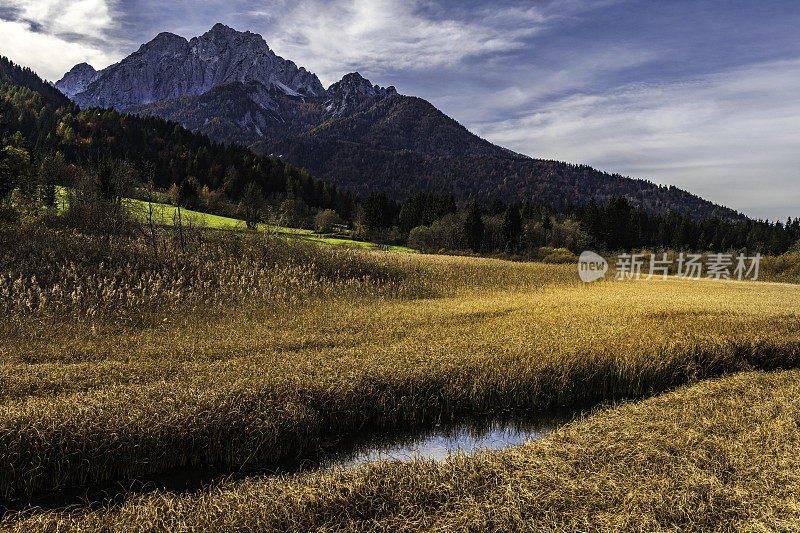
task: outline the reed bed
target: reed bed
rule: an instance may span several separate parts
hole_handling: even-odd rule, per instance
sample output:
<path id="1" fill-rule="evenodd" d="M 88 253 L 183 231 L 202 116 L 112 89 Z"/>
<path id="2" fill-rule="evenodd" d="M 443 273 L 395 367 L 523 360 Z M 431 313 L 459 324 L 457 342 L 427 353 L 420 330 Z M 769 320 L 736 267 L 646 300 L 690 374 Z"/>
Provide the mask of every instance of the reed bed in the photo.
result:
<path id="1" fill-rule="evenodd" d="M 0 497 L 18 501 L 64 487 L 84 486 L 212 465 L 228 471 L 265 467 L 313 454 L 325 440 L 369 426 L 378 429 L 422 425 L 468 413 L 517 408 L 570 405 L 641 396 L 722 373 L 796 366 L 800 359 L 799 286 L 750 282 L 662 281 L 581 285 L 573 265 L 541 265 L 480 259 L 314 248 L 245 235 L 220 240 L 210 236 L 191 250 L 165 257 L 148 250 L 146 243 L 133 238 L 110 241 L 41 229 L 42 236 L 7 232 L 1 253 L 6 333 L 0 338 Z M 61 283 L 86 297 L 29 298 L 34 304 L 20 304 L 23 294 L 49 294 Z M 159 279 L 159 290 L 138 289 L 141 278 Z"/>
<path id="2" fill-rule="evenodd" d="M 117 323 L 129 314 L 136 316 L 175 314 L 176 307 L 187 313 L 218 306 L 261 306 L 281 303 L 293 305 L 310 297 L 379 297 L 416 298 L 440 296 L 479 287 L 520 288 L 575 280 L 562 269 L 544 267 L 532 270 L 524 265 L 495 260 L 461 259 L 361 250 L 342 247 L 325 247 L 256 233 L 207 231 L 197 235 L 196 241 L 179 248 L 174 236 L 154 249 L 146 239 L 124 236 L 104 238 L 68 230 L 54 230 L 36 226 L 29 228 L 0 228 L 0 313 L 8 320 L 27 316 L 90 319 L 98 316 Z"/>
<path id="3" fill-rule="evenodd" d="M 339 293 L 376 296 L 380 291 L 390 294 L 425 289 L 409 283 L 401 285 L 411 272 L 381 262 L 377 257 L 341 248 L 321 248 L 248 234 L 209 235 L 205 242 L 195 244 L 190 251 L 176 252 L 176 246 L 170 246 L 166 253 L 151 249 L 144 240 L 120 237 L 110 240 L 68 232 L 40 230 L 36 231 L 0 231 L 0 311 L 8 317 L 46 317 L 91 319 L 96 316 L 117 321 L 129 315 L 172 314 L 177 306 L 185 313 L 216 305 L 235 305 L 250 301 L 266 304 L 282 302 L 292 304 L 311 296 L 327 297 Z"/>
<path id="4" fill-rule="evenodd" d="M 543 532 L 566 531 L 796 531 L 800 526 L 800 508 L 797 503 L 800 482 L 800 371 L 750 372 L 702 382 L 642 402 L 625 404 L 572 422 L 545 439 L 497 453 L 453 456 L 445 462 L 385 463 L 340 471 L 253 479 L 221 483 L 194 493 L 155 491 L 131 496 L 123 503 L 97 509 L 35 510 L 8 516 L 0 526 L 9 532 L 238 531 L 244 532 L 297 531 L 409 532 L 424 531 L 520 531 Z"/>

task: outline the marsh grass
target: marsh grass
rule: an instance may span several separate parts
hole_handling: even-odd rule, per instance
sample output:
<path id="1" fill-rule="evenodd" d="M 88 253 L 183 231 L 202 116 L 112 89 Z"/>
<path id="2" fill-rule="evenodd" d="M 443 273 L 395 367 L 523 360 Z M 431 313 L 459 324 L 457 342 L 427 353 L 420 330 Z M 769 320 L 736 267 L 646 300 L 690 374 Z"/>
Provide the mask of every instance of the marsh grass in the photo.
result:
<path id="1" fill-rule="evenodd" d="M 496 453 L 456 455 L 443 462 L 383 463 L 345 470 L 224 482 L 193 493 L 155 491 L 132 495 L 123 503 L 98 509 L 38 510 L 7 516 L 2 526 L 9 531 L 117 532 L 144 531 L 572 531 L 794 531 L 800 524 L 796 495 L 800 488 L 800 372 L 788 371 L 772 373 L 750 372 L 702 382 L 642 402 L 628 403 L 573 421 L 544 439 Z"/>
<path id="2" fill-rule="evenodd" d="M 340 247 L 322 247 L 258 233 L 205 231 L 197 234 L 193 243 L 180 250 L 173 235 L 165 235 L 164 251 L 151 248 L 146 239 L 124 236 L 108 238 L 34 225 L 30 228 L 0 227 L 0 311 L 8 318 L 16 316 L 47 316 L 89 318 L 99 315 L 114 322 L 123 319 L 126 313 L 160 313 L 177 305 L 194 309 L 227 305 L 260 305 L 283 301 L 293 304 L 311 296 L 376 297 L 418 298 L 439 296 L 477 287 L 510 288 L 573 281 L 565 272 L 551 269 L 548 276 L 540 276 L 524 266 L 490 260 L 457 262 Z"/>
<path id="3" fill-rule="evenodd" d="M 481 259 L 343 250 L 265 241 L 253 236 L 208 237 L 181 255 L 157 256 L 136 238 L 111 241 L 41 229 L 42 235 L 6 232 L 2 259 L 6 333 L 0 339 L 0 497 L 20 499 L 62 488 L 151 476 L 176 469 L 212 466 L 228 471 L 261 468 L 312 453 L 325 440 L 369 426 L 376 429 L 420 426 L 465 414 L 515 408 L 539 408 L 642 396 L 723 373 L 796 366 L 800 359 L 799 286 L 762 283 L 664 282 L 579 284 L 573 265 L 545 265 Z M 52 291 L 63 284 L 72 288 L 56 299 Z"/>
<path id="4" fill-rule="evenodd" d="M 281 301 L 295 302 L 312 295 L 326 296 L 335 292 L 372 295 L 384 289 L 387 294 L 401 295 L 403 288 L 399 285 L 410 273 L 392 265 L 383 263 L 374 256 L 344 249 L 317 249 L 311 246 L 248 234 L 207 234 L 186 253 L 175 252 L 177 246 L 169 246 L 166 253 L 151 249 L 143 240 L 118 236 L 110 240 L 74 233 L 35 228 L 31 230 L 8 230 L 0 232 L 0 309 L 7 316 L 21 315 L 92 318 L 96 315 L 115 320 L 123 319 L 127 313 L 159 313 L 176 305 L 192 308 L 240 303 L 249 300 L 265 303 Z"/>

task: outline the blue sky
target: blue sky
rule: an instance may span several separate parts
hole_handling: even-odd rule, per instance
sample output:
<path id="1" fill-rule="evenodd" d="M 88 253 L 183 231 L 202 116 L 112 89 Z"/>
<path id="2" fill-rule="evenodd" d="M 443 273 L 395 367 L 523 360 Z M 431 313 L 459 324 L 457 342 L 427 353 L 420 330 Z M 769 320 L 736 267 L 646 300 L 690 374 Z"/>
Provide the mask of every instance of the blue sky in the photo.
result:
<path id="1" fill-rule="evenodd" d="M 504 2 L 397 0 L 213 0 L 204 2 L 149 0 L 0 0 L 0 52 L 55 81 L 76 62 L 87 61 L 99 69 L 120 59 L 162 30 L 190 37 L 201 34 L 217 22 L 262 34 L 275 52 L 316 73 L 326 86 L 355 69 L 380 85 L 395 85 L 401 93 L 422 96 L 475 132 L 503 146 L 534 156 L 589 164 L 604 170 L 678 186 L 756 217 L 779 219 L 800 215 L 800 7 L 793 1 L 663 1 L 571 0 L 552 2 Z"/>

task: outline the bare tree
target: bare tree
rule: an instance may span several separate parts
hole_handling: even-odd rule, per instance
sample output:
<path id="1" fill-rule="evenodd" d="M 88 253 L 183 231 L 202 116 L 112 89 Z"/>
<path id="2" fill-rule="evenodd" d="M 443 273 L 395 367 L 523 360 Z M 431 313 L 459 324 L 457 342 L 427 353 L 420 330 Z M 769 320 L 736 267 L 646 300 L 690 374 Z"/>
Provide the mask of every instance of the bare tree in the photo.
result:
<path id="1" fill-rule="evenodd" d="M 184 234 L 182 215 L 181 208 L 180 204 L 178 204 L 175 214 L 173 216 L 173 225 L 179 238 L 180 247 L 182 252 L 186 252 L 186 244 Z"/>
<path id="2" fill-rule="evenodd" d="M 155 257 L 158 257 L 160 225 L 163 226 L 163 211 L 159 210 L 162 215 L 161 220 L 157 220 L 157 212 L 155 198 L 155 186 L 153 180 L 153 170 L 150 168 L 148 182 L 143 186 L 144 198 L 144 203 L 142 211 L 139 218 L 144 221 L 142 225 L 143 233 L 150 244 L 153 250 Z"/>
<path id="3" fill-rule="evenodd" d="M 70 194 L 67 215 L 74 226 L 93 233 L 102 233 L 109 237 L 123 233 L 135 232 L 137 224 L 129 204 L 125 199 L 131 196 L 136 182 L 136 173 L 132 167 L 126 163 L 117 163 L 105 160 L 98 170 L 83 173 Z"/>
<path id="4" fill-rule="evenodd" d="M 245 223 L 249 229 L 255 229 L 261 220 L 264 201 L 263 195 L 261 189 L 252 181 L 247 184 L 242 195 L 242 204 L 244 211 Z"/>

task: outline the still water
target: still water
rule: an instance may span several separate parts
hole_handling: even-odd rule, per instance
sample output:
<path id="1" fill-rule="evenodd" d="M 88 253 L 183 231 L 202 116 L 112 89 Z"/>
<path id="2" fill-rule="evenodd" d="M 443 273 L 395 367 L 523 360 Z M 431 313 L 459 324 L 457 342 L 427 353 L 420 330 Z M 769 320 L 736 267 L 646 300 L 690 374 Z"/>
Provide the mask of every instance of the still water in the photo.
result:
<path id="1" fill-rule="evenodd" d="M 7 509 L 20 510 L 30 505 L 54 509 L 74 505 L 89 506 L 122 502 L 131 492 L 146 492 L 156 489 L 179 491 L 197 490 L 220 478 L 238 479 L 252 475 L 266 475 L 323 469 L 349 468 L 373 462 L 390 461 L 410 461 L 416 458 L 431 460 L 442 460 L 452 453 L 472 453 L 483 450 L 498 450 L 545 437 L 558 427 L 575 418 L 580 413 L 576 411 L 549 411 L 545 413 L 516 413 L 502 417 L 476 418 L 440 424 L 431 428 L 402 431 L 377 432 L 371 431 L 330 441 L 316 454 L 266 471 L 246 472 L 232 472 L 228 469 L 199 468 L 183 469 L 146 479 L 107 483 L 78 489 L 67 489 L 32 500 L 13 502 Z"/>
<path id="2" fill-rule="evenodd" d="M 528 441 L 544 438 L 558 427 L 574 418 L 575 412 L 549 413 L 545 416 L 538 414 L 501 419 L 475 419 L 453 423 L 441 424 L 431 428 L 413 432 L 395 433 L 379 436 L 351 438 L 340 443 L 329 453 L 320 458 L 320 468 L 346 468 L 372 462 L 391 461 L 409 461 L 415 459 L 442 460 L 455 453 L 472 453 L 483 450 L 499 450 L 511 446 L 521 445 Z"/>

